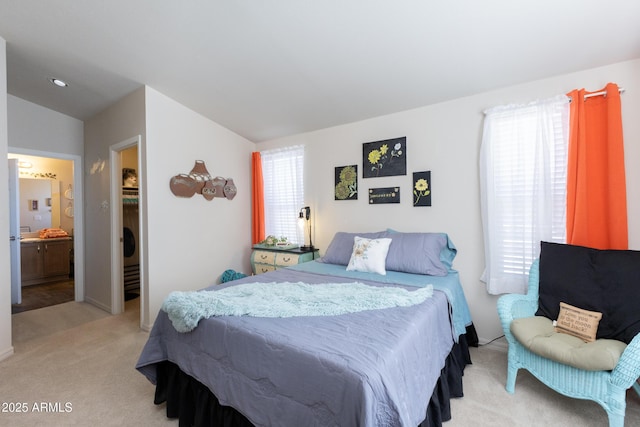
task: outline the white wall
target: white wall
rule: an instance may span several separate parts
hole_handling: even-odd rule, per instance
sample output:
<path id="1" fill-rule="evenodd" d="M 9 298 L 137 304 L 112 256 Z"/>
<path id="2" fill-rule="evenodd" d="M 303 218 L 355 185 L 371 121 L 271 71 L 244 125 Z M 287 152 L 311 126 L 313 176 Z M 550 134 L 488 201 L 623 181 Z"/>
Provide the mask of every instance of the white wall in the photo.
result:
<path id="1" fill-rule="evenodd" d="M 4 284 L 0 288 L 0 361 L 14 353 L 11 341 L 11 326 L 10 257 L 9 244 L 0 244 L 0 283 Z M 0 37 L 0 159 L 4 159 L 0 163 L 0 183 L 8 183 L 8 162 L 4 160 L 8 153 L 8 139 L 7 96 L 6 47 L 6 41 Z M 9 209 L 0 209 L 0 235 L 4 238 L 9 235 Z M 7 185 L 0 185 L 0 200 L 7 201 L 9 197 Z"/>
<path id="2" fill-rule="evenodd" d="M 146 87 L 132 93 L 85 123 L 86 254 L 86 300 L 108 311 L 112 311 L 111 278 L 110 167 L 110 147 L 137 135 L 143 136 L 138 154 L 141 158 L 141 168 L 138 172 L 141 188 L 141 244 L 146 250 L 143 260 L 141 322 L 143 328 L 150 328 L 165 297 L 173 290 L 194 290 L 216 283 L 224 270 L 229 268 L 249 272 L 250 240 L 250 154 L 255 145 L 154 90 Z M 232 201 L 221 199 L 206 201 L 201 195 L 186 199 L 174 197 L 169 188 L 169 178 L 179 173 L 188 173 L 197 159 L 204 159 L 210 173 L 215 176 L 233 177 L 238 189 L 238 196 Z"/>
<path id="3" fill-rule="evenodd" d="M 84 132 L 85 136 L 84 146 L 85 154 L 85 203 L 84 208 L 86 221 L 85 232 L 86 255 L 85 264 L 85 300 L 111 313 L 112 307 L 111 282 L 111 249 L 110 182 L 110 147 L 141 134 L 142 146 L 145 142 L 144 88 L 141 88 L 126 96 L 110 107 L 85 122 Z"/>
<path id="4" fill-rule="evenodd" d="M 8 110 L 10 127 L 9 132 L 9 139 L 11 147 L 48 152 L 77 155 L 82 156 L 84 152 L 84 125 L 82 121 L 8 94 Z"/>
<path id="5" fill-rule="evenodd" d="M 43 161 L 42 156 L 51 157 L 50 163 L 60 165 L 64 163 L 72 164 L 59 174 L 53 186 L 58 188 L 52 193 L 55 200 L 60 200 L 59 184 L 73 185 L 74 195 L 73 201 L 75 214 L 73 218 L 58 215 L 53 226 L 62 226 L 68 231 L 74 231 L 75 274 L 75 292 L 77 301 L 82 301 L 84 297 L 84 219 L 82 209 L 75 209 L 75 206 L 83 206 L 83 189 L 82 170 L 84 147 L 84 125 L 82 121 L 8 94 L 8 136 L 10 153 L 26 159 L 38 159 L 32 171 L 36 171 L 36 165 Z"/>
<path id="6" fill-rule="evenodd" d="M 640 154 L 640 73 L 640 59 L 556 77 L 359 122 L 260 143 L 258 150 L 303 143 L 306 147 L 306 193 L 315 217 L 315 245 L 324 251 L 336 231 L 375 231 L 389 227 L 402 231 L 439 231 L 448 232 L 459 251 L 453 265 L 459 272 L 481 342 L 486 342 L 503 334 L 496 313 L 496 297 L 487 294 L 483 283 L 479 281 L 483 268 L 483 238 L 480 213 L 478 157 L 482 133 L 483 111 L 492 106 L 511 103 L 523 103 L 568 92 L 576 87 L 597 90 L 614 81 L 627 90 L 622 97 L 627 179 L 630 249 L 640 249 L 640 185 L 640 169 L 637 165 Z M 362 179 L 362 143 L 401 136 L 407 136 L 407 176 Z M 359 177 L 359 196 L 357 201 L 334 201 L 334 167 L 357 164 Z M 432 207 L 412 207 L 412 172 L 431 170 L 432 186 Z M 401 186 L 401 204 L 369 206 L 367 196 L 368 188 Z"/>
<path id="7" fill-rule="evenodd" d="M 594 91 L 612 80 L 627 89 L 622 97 L 628 190 L 630 249 L 640 249 L 640 185 L 640 168 L 636 167 L 640 152 L 640 59 L 570 74 L 359 122 L 261 143 L 259 149 L 304 143 L 307 149 L 306 182 L 307 203 L 314 209 L 314 243 L 324 251 L 336 230 L 371 231 L 389 227 L 402 231 L 447 231 L 459 250 L 454 266 L 459 271 L 481 341 L 485 342 L 502 334 L 495 310 L 496 297 L 488 295 L 479 279 L 483 266 L 482 233 L 479 208 L 478 159 L 484 109 L 501 104 L 526 102 L 583 87 Z M 250 154 L 255 145 L 150 88 L 144 88 L 133 93 L 87 122 L 84 129 L 86 245 L 86 299 L 110 311 L 111 302 L 110 281 L 109 146 L 141 134 L 144 170 L 138 171 L 147 183 L 147 216 L 142 219 L 147 237 L 147 273 L 148 301 L 142 309 L 143 327 L 150 327 L 163 299 L 173 290 L 198 289 L 218 281 L 221 273 L 228 268 L 248 273 L 251 234 L 250 201 Z M 196 159 L 204 159 L 211 174 L 234 178 L 239 194 L 232 202 L 225 199 L 204 200 L 201 196 L 185 199 L 175 197 L 169 190 L 169 178 L 176 174 L 189 172 Z M 362 143 L 400 136 L 407 136 L 408 176 L 362 179 Z M 333 201 L 334 167 L 359 164 L 359 199 L 355 201 Z M 424 170 L 432 171 L 433 207 L 414 208 L 411 203 L 411 172 Z M 6 43 L 0 38 L 0 159 L 8 152 L 6 76 Z M 10 289 L 0 287 L 0 359 L 11 354 Z M 401 204 L 368 206 L 366 192 L 370 187 L 401 186 Z M 37 142 L 25 135 L 18 143 L 36 150 L 76 153 L 79 147 L 69 141 Z M 0 247 L 0 282 L 10 283 L 8 244 Z M 40 110 L 17 98 L 8 96 L 13 111 L 29 109 L 31 115 Z M 8 231 L 8 211 L 0 209 L 0 230 Z M 7 179 L 7 165 L 0 163 L 0 182 Z M 42 130 L 24 122 L 25 132 Z M 0 186 L 0 199 L 8 197 L 6 186 Z"/>
<path id="8" fill-rule="evenodd" d="M 148 239 L 149 317 L 150 327 L 164 299 L 171 291 L 199 289 L 219 282 L 220 275 L 227 269 L 250 272 L 251 223 L 251 182 L 250 175 L 251 154 L 256 145 L 150 88 L 146 88 L 147 168 L 146 172 L 148 217 L 146 222 Z M 174 196 L 169 187 L 170 178 L 175 175 L 190 172 L 196 160 L 203 160 L 211 176 L 232 177 L 238 189 L 237 197 L 231 201 L 219 197 L 207 202 L 200 194 L 187 199 Z"/>
<path id="9" fill-rule="evenodd" d="M 22 159 L 29 160 L 33 159 L 32 155 L 38 157 L 31 172 L 57 172 L 57 179 L 52 182 L 52 197 L 60 203 L 60 182 L 67 186 L 71 184 L 75 189 L 74 180 L 73 159 L 82 159 L 84 152 L 84 123 L 79 120 L 8 94 L 8 138 L 10 146 L 9 151 Z M 58 215 L 53 223 L 53 227 L 61 227 L 70 232 L 74 226 L 74 219 Z M 59 155 L 58 159 L 43 160 L 42 156 Z M 21 178 L 26 176 L 21 173 Z"/>
<path id="10" fill-rule="evenodd" d="M 84 123 L 79 120 L 8 94 L 8 130 L 9 150 L 14 156 L 33 163 L 33 168 L 28 172 L 51 172 L 56 173 L 57 177 L 52 183 L 52 195 L 55 202 L 64 204 L 63 208 L 69 206 L 61 199 L 60 190 L 61 183 L 66 188 L 71 184 L 73 189 L 80 192 L 83 187 L 76 188 L 74 174 L 74 160 L 78 160 L 76 166 L 81 167 L 84 150 Z M 81 211 L 79 211 L 75 220 L 59 213 L 53 217 L 52 227 L 62 227 L 70 233 L 74 227 L 74 222 L 81 222 Z M 82 195 L 77 193 L 75 202 L 82 202 Z M 20 177 L 28 177 L 28 173 L 21 172 Z M 75 248 L 81 249 L 82 245 Z M 52 158 L 46 156 L 56 156 Z"/>

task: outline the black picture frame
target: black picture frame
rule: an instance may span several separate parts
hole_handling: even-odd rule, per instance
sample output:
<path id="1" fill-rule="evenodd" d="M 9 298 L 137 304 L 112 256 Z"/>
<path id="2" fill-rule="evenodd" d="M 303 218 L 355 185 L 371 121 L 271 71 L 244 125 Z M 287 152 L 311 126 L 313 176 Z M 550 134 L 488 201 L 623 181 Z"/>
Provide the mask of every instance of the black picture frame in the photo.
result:
<path id="1" fill-rule="evenodd" d="M 413 172 L 413 185 L 412 189 L 413 195 L 413 207 L 424 206 L 431 206 L 432 202 L 431 197 L 432 190 L 431 183 L 431 171 L 423 171 L 419 172 Z"/>
<path id="2" fill-rule="evenodd" d="M 357 165 L 349 165 L 343 166 L 335 167 L 334 178 L 335 178 L 334 195 L 334 200 L 357 200 L 358 196 L 358 176 Z"/>
<path id="3" fill-rule="evenodd" d="M 400 187 L 386 187 L 382 188 L 369 188 L 369 204 L 379 204 L 400 203 Z"/>
<path id="4" fill-rule="evenodd" d="M 376 178 L 382 176 L 386 176 L 407 175 L 407 137 L 404 136 L 399 138 L 385 139 L 380 141 L 366 142 L 362 144 L 362 178 Z"/>
<path id="5" fill-rule="evenodd" d="M 363 178 L 370 178 L 388 176 L 406 175 L 406 137 L 399 137 L 385 140 L 363 143 Z"/>

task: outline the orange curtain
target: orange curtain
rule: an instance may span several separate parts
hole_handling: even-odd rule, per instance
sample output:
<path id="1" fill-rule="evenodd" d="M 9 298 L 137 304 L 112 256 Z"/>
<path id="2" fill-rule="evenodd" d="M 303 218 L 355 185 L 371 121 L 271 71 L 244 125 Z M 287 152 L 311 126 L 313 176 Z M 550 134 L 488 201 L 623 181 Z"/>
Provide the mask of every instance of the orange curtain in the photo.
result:
<path id="1" fill-rule="evenodd" d="M 626 189 L 620 93 L 617 84 L 610 83 L 602 90 L 607 92 L 603 95 L 584 97 L 594 92 L 587 92 L 583 89 L 573 91 L 568 94 L 571 98 L 567 182 L 567 243 L 601 249 L 628 249 L 628 241 Z"/>
<path id="2" fill-rule="evenodd" d="M 264 203 L 264 190 L 261 157 L 259 152 L 253 152 L 252 155 L 252 234 L 253 244 L 257 243 L 265 239 L 265 226 Z"/>

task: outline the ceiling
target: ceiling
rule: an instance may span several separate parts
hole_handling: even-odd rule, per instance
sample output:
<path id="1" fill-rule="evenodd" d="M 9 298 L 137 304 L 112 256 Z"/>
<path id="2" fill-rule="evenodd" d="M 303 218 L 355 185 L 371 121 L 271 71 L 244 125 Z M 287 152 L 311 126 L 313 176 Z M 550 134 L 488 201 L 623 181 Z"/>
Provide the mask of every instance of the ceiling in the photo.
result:
<path id="1" fill-rule="evenodd" d="M 0 0 L 0 36 L 7 41 L 8 93 L 84 121 L 145 84 L 254 142 L 333 126 L 467 96 L 515 84 L 629 60 L 640 58 L 640 0 L 540 0 L 536 1 L 478 0 L 146 0 Z M 55 88 L 47 79 L 55 76 L 70 83 L 66 89 Z"/>

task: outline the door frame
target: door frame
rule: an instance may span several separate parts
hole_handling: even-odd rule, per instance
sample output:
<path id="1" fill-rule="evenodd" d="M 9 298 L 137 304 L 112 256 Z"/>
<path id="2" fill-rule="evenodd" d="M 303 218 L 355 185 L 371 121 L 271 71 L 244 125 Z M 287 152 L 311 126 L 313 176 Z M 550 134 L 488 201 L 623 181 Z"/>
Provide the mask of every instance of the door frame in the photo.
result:
<path id="1" fill-rule="evenodd" d="M 73 228 L 74 262 L 74 301 L 79 302 L 84 301 L 85 260 L 84 235 L 85 230 L 84 219 L 84 203 L 83 174 L 84 168 L 82 156 L 77 155 L 51 152 L 13 147 L 9 146 L 7 150 L 9 154 L 18 154 L 66 160 L 71 160 L 73 163 L 74 206 L 79 207 L 74 209 Z"/>
<path id="2" fill-rule="evenodd" d="M 18 164 L 19 160 L 13 158 L 8 160 L 9 183 L 10 231 L 9 229 L 10 239 L 10 265 L 11 287 L 11 304 L 19 304 L 22 302 L 21 289 L 22 291 L 21 268 L 20 217 L 20 207 L 19 168 Z"/>
<path id="3" fill-rule="evenodd" d="M 138 182 L 139 214 L 139 227 L 138 246 L 140 265 L 140 301 L 141 325 L 144 317 L 142 309 L 146 298 L 144 265 L 145 249 L 143 244 L 144 232 L 141 222 L 144 214 L 144 179 L 140 180 L 142 174 L 142 157 L 141 134 L 110 146 L 110 174 L 111 178 L 110 187 L 111 246 L 111 299 L 112 314 L 118 314 L 124 312 L 124 287 L 122 229 L 123 231 L 122 204 L 122 170 L 120 153 L 125 150 L 137 146 L 138 154 L 138 162 L 137 166 L 139 183 Z"/>

